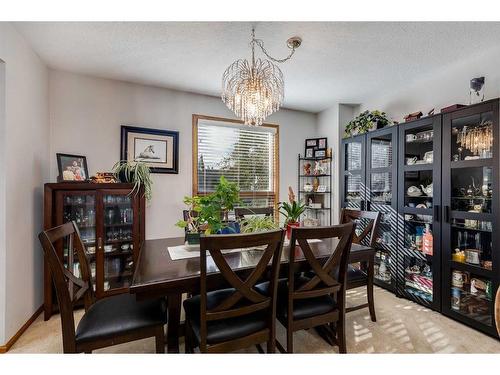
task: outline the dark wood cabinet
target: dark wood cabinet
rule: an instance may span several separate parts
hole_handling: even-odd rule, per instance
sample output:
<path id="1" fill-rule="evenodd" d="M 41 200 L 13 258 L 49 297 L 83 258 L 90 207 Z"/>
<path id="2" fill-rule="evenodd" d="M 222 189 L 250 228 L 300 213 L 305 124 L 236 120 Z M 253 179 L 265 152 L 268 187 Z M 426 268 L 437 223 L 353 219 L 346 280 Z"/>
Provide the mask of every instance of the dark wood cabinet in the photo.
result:
<path id="1" fill-rule="evenodd" d="M 103 298 L 110 295 L 127 292 L 132 279 L 134 267 L 138 257 L 138 253 L 145 236 L 145 200 L 142 190 L 138 192 L 132 192 L 133 184 L 108 184 L 76 183 L 50 183 L 45 185 L 44 198 L 44 228 L 48 229 L 62 224 L 69 221 L 75 221 L 79 229 L 91 266 L 91 273 L 93 285 L 97 298 Z M 46 264 L 44 270 L 44 316 L 47 321 L 57 308 L 57 303 L 49 270 Z M 64 266 L 78 275 L 79 266 L 74 255 L 68 252 L 68 247 L 65 241 L 60 241 L 55 247 Z"/>
<path id="2" fill-rule="evenodd" d="M 441 191 L 442 187 L 441 176 L 441 115 L 435 115 L 399 125 L 398 204 L 398 224 L 400 235 L 398 241 L 399 245 L 397 270 L 398 278 L 398 295 L 408 298 L 437 311 L 441 310 Z M 431 237 L 427 235 L 428 230 Z"/>
<path id="3" fill-rule="evenodd" d="M 341 161 L 341 183 L 340 190 L 342 207 L 372 211 L 377 211 L 382 213 L 376 244 L 374 279 L 375 284 L 391 291 L 396 292 L 397 272 L 397 244 L 398 238 L 397 225 L 398 217 L 397 213 L 398 147 L 398 126 L 392 126 L 342 140 Z"/>
<path id="4" fill-rule="evenodd" d="M 443 219 L 442 227 L 443 273 L 442 282 L 443 288 L 442 311 L 452 318 L 497 337 L 494 316 L 494 296 L 499 284 L 500 264 L 499 218 L 500 212 L 499 201 L 499 159 L 500 155 L 499 100 L 494 100 L 472 106 L 443 115 L 442 180 Z"/>

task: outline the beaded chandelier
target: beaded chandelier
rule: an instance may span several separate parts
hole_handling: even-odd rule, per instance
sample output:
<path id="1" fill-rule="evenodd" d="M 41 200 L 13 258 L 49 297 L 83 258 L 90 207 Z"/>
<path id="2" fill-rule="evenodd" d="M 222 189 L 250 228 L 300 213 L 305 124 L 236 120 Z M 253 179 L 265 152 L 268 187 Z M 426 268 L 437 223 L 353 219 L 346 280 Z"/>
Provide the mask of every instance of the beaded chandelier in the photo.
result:
<path id="1" fill-rule="evenodd" d="M 287 42 L 287 45 L 291 50 L 290 54 L 284 59 L 275 59 L 270 56 L 264 48 L 263 40 L 255 39 L 254 29 L 252 31 L 252 39 L 250 44 L 252 51 L 251 61 L 244 59 L 237 60 L 228 67 L 223 75 L 222 96 L 222 100 L 226 105 L 230 109 L 247 125 L 253 125 L 257 126 L 261 125 L 267 116 L 279 110 L 284 98 L 284 81 L 282 71 L 272 62 L 282 63 L 290 59 L 301 43 L 301 39 L 297 37 L 290 38 Z M 255 59 L 255 45 L 259 46 L 263 52 L 269 59 Z"/>

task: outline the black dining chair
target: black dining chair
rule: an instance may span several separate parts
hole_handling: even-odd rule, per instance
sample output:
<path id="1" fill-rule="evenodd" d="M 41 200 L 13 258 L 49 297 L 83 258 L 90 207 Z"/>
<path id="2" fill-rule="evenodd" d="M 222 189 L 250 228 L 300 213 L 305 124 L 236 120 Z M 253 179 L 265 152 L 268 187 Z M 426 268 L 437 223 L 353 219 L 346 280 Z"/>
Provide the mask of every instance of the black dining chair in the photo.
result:
<path id="1" fill-rule="evenodd" d="M 274 353 L 275 347 L 276 291 L 284 234 L 284 230 L 275 230 L 262 233 L 200 236 L 200 294 L 187 299 L 183 302 L 186 318 L 186 326 L 185 347 L 186 353 L 192 353 L 195 347 L 199 347 L 201 353 L 217 353 L 233 351 L 255 345 L 262 352 L 261 343 L 267 342 L 267 353 Z M 243 279 L 233 271 L 222 253 L 225 249 L 266 247 L 258 250 L 261 254 L 256 266 L 249 272 L 249 276 Z M 221 274 L 230 287 L 225 289 L 208 291 L 207 258 L 208 253 L 210 255 Z M 265 277 L 271 261 L 271 269 L 268 293 L 259 293 L 255 285 Z"/>
<path id="2" fill-rule="evenodd" d="M 380 218 L 381 216 L 380 212 L 362 211 L 343 208 L 341 214 L 341 223 L 355 222 L 358 233 L 354 233 L 353 239 L 353 243 L 367 245 L 374 249 L 376 244 L 376 240 Z M 374 286 L 373 271 L 368 273 L 368 267 L 373 267 L 373 254 L 371 258 L 368 262 L 363 262 L 358 266 L 348 264 L 347 279 L 347 290 L 365 286 L 367 287 L 367 303 L 354 306 L 347 307 L 347 313 L 368 307 L 371 319 L 375 323 L 376 317 L 374 299 Z"/>
<path id="3" fill-rule="evenodd" d="M 96 301 L 93 289 L 89 262 L 75 222 L 69 222 L 60 226 L 39 233 L 39 239 L 42 245 L 46 261 L 49 267 L 56 293 L 61 317 L 63 345 L 63 353 L 90 353 L 94 350 L 105 347 L 155 336 L 156 342 L 156 352 L 161 354 L 165 352 L 164 326 L 167 322 L 166 301 L 162 299 L 150 300 L 138 302 L 135 296 L 128 293 L 105 298 Z M 76 276 L 73 272 L 64 267 L 53 244 L 66 239 L 68 253 L 72 258 L 76 251 L 76 258 L 79 264 L 80 276 Z M 86 310 L 75 331 L 75 324 L 73 312 L 74 304 L 82 298 Z"/>
<path id="4" fill-rule="evenodd" d="M 274 213 L 274 208 L 272 207 L 237 207 L 233 210 L 235 211 L 235 216 L 237 220 L 240 220 L 245 218 L 245 216 L 262 215 L 270 217 L 272 217 Z"/>
<path id="5" fill-rule="evenodd" d="M 287 343 L 286 352 L 293 353 L 293 333 L 297 331 L 317 327 L 322 327 L 326 330 L 331 342 L 338 345 L 340 353 L 346 353 L 345 326 L 345 299 L 347 267 L 355 223 L 347 223 L 340 225 L 325 227 L 293 228 L 291 235 L 288 274 L 288 279 L 280 281 L 278 285 L 278 297 L 277 318 L 287 331 Z M 326 262 L 320 265 L 307 241 L 310 239 L 319 239 L 323 240 L 338 239 L 337 245 Z M 296 246 L 299 246 L 302 253 L 314 273 L 311 278 L 295 273 Z M 277 347 L 284 353 L 285 348 L 277 341 Z"/>

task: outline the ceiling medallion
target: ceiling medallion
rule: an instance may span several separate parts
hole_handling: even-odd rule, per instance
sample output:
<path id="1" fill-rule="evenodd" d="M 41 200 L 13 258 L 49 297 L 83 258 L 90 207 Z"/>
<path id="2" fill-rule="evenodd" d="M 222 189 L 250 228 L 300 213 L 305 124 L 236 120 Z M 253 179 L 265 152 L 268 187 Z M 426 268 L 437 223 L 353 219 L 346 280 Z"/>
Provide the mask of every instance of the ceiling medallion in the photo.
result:
<path id="1" fill-rule="evenodd" d="M 255 33 L 252 29 L 252 39 L 250 43 L 252 52 L 251 62 L 246 59 L 237 60 L 230 65 L 223 74 L 223 81 L 221 98 L 228 108 L 232 110 L 245 124 L 258 126 L 262 124 L 266 117 L 279 110 L 284 98 L 284 81 L 282 72 L 275 63 L 282 63 L 290 59 L 293 55 L 295 51 L 301 44 L 301 38 L 294 37 L 287 40 L 287 45 L 291 50 L 290 54 L 286 57 L 282 59 L 276 59 L 270 56 L 265 49 L 263 41 L 255 38 Z M 259 47 L 268 59 L 255 59 L 255 44 Z"/>

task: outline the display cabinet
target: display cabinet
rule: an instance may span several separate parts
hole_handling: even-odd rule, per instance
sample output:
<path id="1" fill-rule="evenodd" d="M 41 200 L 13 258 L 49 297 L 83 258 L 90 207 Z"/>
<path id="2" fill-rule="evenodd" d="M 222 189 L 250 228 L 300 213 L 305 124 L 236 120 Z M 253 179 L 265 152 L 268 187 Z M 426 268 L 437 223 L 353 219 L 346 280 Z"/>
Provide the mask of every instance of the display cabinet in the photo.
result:
<path id="1" fill-rule="evenodd" d="M 144 239 L 145 213 L 145 203 L 142 191 L 131 193 L 133 185 L 129 184 L 100 184 L 67 182 L 67 183 L 45 184 L 44 228 L 48 229 L 73 220 L 79 229 L 81 238 L 86 248 L 86 253 L 90 263 L 92 282 L 97 298 L 102 298 L 108 295 L 127 292 L 132 279 L 134 264 L 137 258 L 140 247 Z M 49 319 L 53 311 L 58 308 L 49 269 L 45 264 L 44 289 L 44 300 L 45 320 Z M 79 275 L 79 265 L 74 254 L 69 253 L 67 244 L 64 240 L 55 244 L 56 250 L 65 268 L 70 269 L 75 275 Z"/>
<path id="2" fill-rule="evenodd" d="M 298 155 L 298 200 L 306 204 L 306 210 L 301 216 L 301 222 L 303 226 L 322 226 L 331 225 L 332 221 L 332 210 L 331 206 L 332 200 L 332 161 L 330 157 L 322 158 L 305 158 Z"/>
<path id="3" fill-rule="evenodd" d="M 342 207 L 347 208 L 381 212 L 382 215 L 376 241 L 376 248 L 374 272 L 374 283 L 394 292 L 396 288 L 397 241 L 398 237 L 397 228 L 397 166 L 398 128 L 394 126 L 372 131 L 366 134 L 343 139 L 341 153 L 341 183 L 340 190 Z"/>
<path id="4" fill-rule="evenodd" d="M 439 311 L 441 307 L 441 229 L 440 225 L 441 209 L 441 115 L 435 115 L 399 125 L 399 162 L 398 168 L 399 180 L 398 191 L 399 221 L 398 225 L 400 233 L 398 240 L 399 255 L 397 268 L 398 286 L 398 294 Z"/>
<path id="5" fill-rule="evenodd" d="M 498 232 L 499 198 L 499 100 L 494 100 L 443 115 L 443 171 L 442 175 L 443 221 L 442 227 L 443 237 L 443 290 L 442 309 L 444 313 L 462 322 L 495 336 L 496 332 L 494 320 L 494 292 L 498 287 L 500 270 L 499 266 L 500 256 Z"/>

